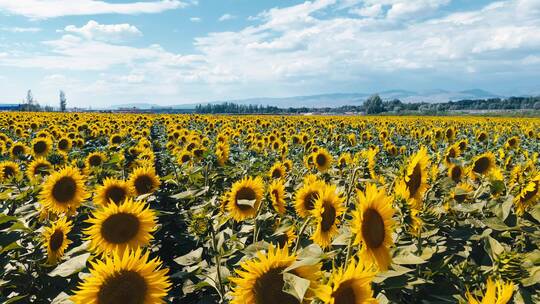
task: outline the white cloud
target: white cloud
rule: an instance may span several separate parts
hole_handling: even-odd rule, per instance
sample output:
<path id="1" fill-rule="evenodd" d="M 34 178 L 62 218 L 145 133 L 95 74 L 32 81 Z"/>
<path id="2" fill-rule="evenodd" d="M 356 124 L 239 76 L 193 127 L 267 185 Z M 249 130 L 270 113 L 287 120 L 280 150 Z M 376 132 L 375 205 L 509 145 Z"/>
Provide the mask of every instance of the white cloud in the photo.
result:
<path id="1" fill-rule="evenodd" d="M 218 20 L 221 22 L 231 20 L 236 18 L 236 16 L 226 13 L 227 14 L 223 14 Z"/>
<path id="2" fill-rule="evenodd" d="M 190 20 L 192 22 L 200 22 L 203 20 L 199 17 L 191 17 Z"/>
<path id="3" fill-rule="evenodd" d="M 0 10 L 10 14 L 21 15 L 35 19 L 40 19 L 53 18 L 62 16 L 85 15 L 108 14 L 132 14 L 155 13 L 180 8 L 187 5 L 177 0 L 169 0 L 121 3 L 112 3 L 104 1 L 94 0 L 71 0 L 67 1 L 61 0 L 0 0 Z"/>
<path id="4" fill-rule="evenodd" d="M 43 29 L 36 27 L 3 27 L 5 28 L 0 28 L 1 31 L 4 31 L 16 33 L 23 33 L 28 32 L 32 33 L 39 32 Z"/>
<path id="5" fill-rule="evenodd" d="M 366 17 L 374 18 L 380 16 L 383 12 L 381 4 L 373 4 L 375 5 L 363 6 L 365 7 L 355 8 L 350 10 L 351 13 L 358 14 L 359 16 Z"/>
<path id="6" fill-rule="evenodd" d="M 449 4 L 451 0 L 399 0 L 392 4 L 391 8 L 388 10 L 387 15 L 389 19 L 408 18 L 414 16 L 423 16 L 421 15 L 435 10 L 442 6 Z"/>
<path id="7" fill-rule="evenodd" d="M 195 53 L 181 54 L 168 51 L 159 45 L 136 47 L 98 39 L 95 30 L 83 31 L 84 26 L 57 39 L 43 42 L 43 52 L 37 53 L 21 52 L 0 54 L 0 66 L 37 68 L 47 70 L 49 74 L 64 73 L 94 72 L 95 78 L 91 81 L 72 86 L 82 97 L 90 93 L 119 102 L 127 98 L 150 96 L 164 102 L 192 101 L 265 95 L 315 93 L 319 91 L 371 91 L 412 85 L 411 90 L 420 89 L 440 83 L 443 88 L 454 87 L 468 88 L 485 84 L 521 82 L 519 76 L 526 72 L 531 82 L 539 76 L 540 64 L 537 54 L 540 49 L 540 10 L 535 10 L 535 2 L 524 0 L 508 0 L 473 10 L 448 13 L 441 9 L 446 1 L 414 1 L 413 9 L 401 8 L 401 12 L 388 13 L 394 5 L 405 1 L 389 0 L 356 2 L 352 0 L 345 6 L 340 2 L 329 0 L 315 0 L 288 7 L 270 9 L 258 14 L 252 25 L 237 31 L 211 33 L 195 39 Z M 433 16 L 418 18 L 411 12 L 441 10 Z M 335 13 L 336 9 L 348 11 L 354 10 L 361 15 Z M 382 10 L 360 11 L 380 4 Z M 96 25 L 88 28 L 101 28 Z"/>
<path id="8" fill-rule="evenodd" d="M 144 82 L 145 81 L 145 77 L 144 73 L 138 72 L 133 72 L 135 73 L 131 73 L 128 75 L 120 77 L 120 80 L 124 81 L 131 84 L 139 84 Z"/>
<path id="9" fill-rule="evenodd" d="M 138 28 L 132 25 L 128 24 L 100 24 L 94 20 L 90 20 L 87 24 L 81 27 L 77 27 L 73 25 L 69 25 L 64 28 L 65 32 L 78 34 L 90 40 L 113 41 L 121 41 L 125 39 L 133 37 L 142 35 Z"/>

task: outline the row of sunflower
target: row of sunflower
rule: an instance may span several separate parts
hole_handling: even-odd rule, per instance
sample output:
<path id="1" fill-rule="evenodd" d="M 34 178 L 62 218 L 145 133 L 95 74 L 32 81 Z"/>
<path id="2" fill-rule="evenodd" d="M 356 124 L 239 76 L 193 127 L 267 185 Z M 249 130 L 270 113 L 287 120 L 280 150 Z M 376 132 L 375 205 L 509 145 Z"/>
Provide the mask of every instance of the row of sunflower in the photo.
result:
<path id="1" fill-rule="evenodd" d="M 540 301 L 540 188 L 538 119 L 455 117 L 345 117 L 152 115 L 0 113 L 0 230 L 0 261 L 3 267 L 0 298 L 5 303 L 217 303 L 467 303 L 534 303 Z"/>

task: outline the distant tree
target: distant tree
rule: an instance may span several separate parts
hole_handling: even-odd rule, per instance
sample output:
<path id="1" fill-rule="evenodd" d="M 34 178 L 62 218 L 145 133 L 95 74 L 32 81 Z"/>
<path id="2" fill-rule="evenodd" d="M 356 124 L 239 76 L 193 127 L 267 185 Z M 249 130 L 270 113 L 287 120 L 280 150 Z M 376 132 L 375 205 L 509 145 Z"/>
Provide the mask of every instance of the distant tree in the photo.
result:
<path id="1" fill-rule="evenodd" d="M 367 99 L 364 103 L 364 107 L 367 114 L 375 114 L 380 113 L 384 111 L 383 104 L 382 100 L 379 95 L 375 94 L 377 95 L 373 95 Z"/>
<path id="2" fill-rule="evenodd" d="M 66 111 L 67 101 L 65 94 L 63 90 L 60 90 L 59 96 L 60 102 L 60 110 L 61 112 L 65 112 Z"/>
<path id="3" fill-rule="evenodd" d="M 40 110 L 40 106 L 39 105 L 33 96 L 32 91 L 29 89 L 27 92 L 26 97 L 23 99 L 22 104 L 21 110 L 24 111 L 38 111 Z"/>

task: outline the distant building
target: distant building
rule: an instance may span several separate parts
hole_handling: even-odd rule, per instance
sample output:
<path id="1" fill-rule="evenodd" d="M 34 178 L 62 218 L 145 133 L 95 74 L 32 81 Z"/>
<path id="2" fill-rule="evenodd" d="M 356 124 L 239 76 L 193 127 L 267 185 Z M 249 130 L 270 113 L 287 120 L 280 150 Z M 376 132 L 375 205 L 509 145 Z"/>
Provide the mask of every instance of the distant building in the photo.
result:
<path id="1" fill-rule="evenodd" d="M 21 109 L 21 105 L 19 104 L 0 104 L 0 111 L 19 111 Z"/>

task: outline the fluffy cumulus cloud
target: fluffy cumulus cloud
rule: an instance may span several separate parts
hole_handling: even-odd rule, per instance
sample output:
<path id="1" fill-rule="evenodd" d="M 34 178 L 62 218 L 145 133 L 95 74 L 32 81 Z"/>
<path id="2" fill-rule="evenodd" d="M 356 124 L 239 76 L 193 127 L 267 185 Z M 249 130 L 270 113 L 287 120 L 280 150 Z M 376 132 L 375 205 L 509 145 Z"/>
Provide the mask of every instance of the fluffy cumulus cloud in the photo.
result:
<path id="1" fill-rule="evenodd" d="M 79 92 L 123 92 L 137 96 L 157 95 L 163 103 L 270 95 L 287 95 L 336 91 L 371 91 L 401 87 L 416 89 L 439 87 L 471 88 L 476 86 L 497 91 L 501 84 L 533 87 L 532 80 L 540 76 L 540 6 L 537 0 L 509 0 L 497 2 L 467 10 L 449 10 L 447 0 L 370 0 L 358 1 L 314 0 L 291 6 L 266 10 L 251 18 L 251 25 L 237 31 L 216 32 L 194 39 L 195 53 L 180 54 L 169 51 L 156 44 L 143 47 L 111 42 L 110 37 L 127 34 L 141 34 L 138 29 L 130 25 L 105 25 L 90 22 L 84 26 L 66 28 L 63 37 L 41 43 L 48 53 L 31 54 L 7 51 L 0 58 L 0 65 L 44 69 L 55 75 L 58 70 L 95 71 L 94 81 L 80 86 Z"/>
<path id="2" fill-rule="evenodd" d="M 114 41 L 120 41 L 137 36 L 143 35 L 135 26 L 128 24 L 100 24 L 94 20 L 90 20 L 87 24 L 81 27 L 77 27 L 73 25 L 66 26 L 64 29 L 65 32 L 77 34 L 91 40 Z"/>
<path id="3" fill-rule="evenodd" d="M 187 5 L 177 0 L 167 0 L 144 2 L 146 1 L 123 3 L 116 3 L 94 0 L 71 0 L 67 1 L 63 0 L 0 0 L 0 12 L 4 12 L 9 14 L 20 15 L 36 19 L 40 19 L 53 18 L 62 16 L 85 15 L 108 14 L 132 14 L 155 13 L 178 8 Z"/>

